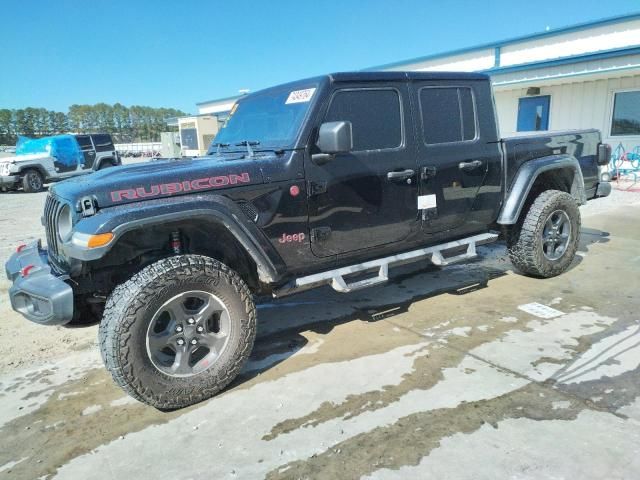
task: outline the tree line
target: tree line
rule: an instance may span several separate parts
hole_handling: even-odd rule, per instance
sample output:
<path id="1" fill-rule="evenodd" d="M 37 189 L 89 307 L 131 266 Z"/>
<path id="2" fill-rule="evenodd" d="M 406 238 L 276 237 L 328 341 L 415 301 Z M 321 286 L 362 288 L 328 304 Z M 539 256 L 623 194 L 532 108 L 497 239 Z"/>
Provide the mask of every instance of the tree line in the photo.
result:
<path id="1" fill-rule="evenodd" d="M 0 145 L 15 145 L 18 136 L 37 137 L 68 133 L 111 133 L 115 143 L 143 142 L 160 141 L 160 132 L 175 131 L 175 127 L 167 127 L 167 119 L 174 117 L 185 116 L 185 112 L 170 108 L 155 108 L 143 106 L 134 106 L 128 107 L 118 103 L 111 105 L 103 103 L 92 105 L 72 105 L 66 113 L 53 111 L 42 108 L 0 109 Z"/>

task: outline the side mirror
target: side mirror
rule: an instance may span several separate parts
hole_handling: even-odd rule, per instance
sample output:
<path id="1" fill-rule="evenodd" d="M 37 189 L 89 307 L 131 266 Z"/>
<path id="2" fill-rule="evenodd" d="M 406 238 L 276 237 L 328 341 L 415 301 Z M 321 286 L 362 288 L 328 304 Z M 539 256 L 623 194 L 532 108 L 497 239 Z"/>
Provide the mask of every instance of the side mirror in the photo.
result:
<path id="1" fill-rule="evenodd" d="M 330 154 L 345 153 L 351 151 L 353 148 L 352 131 L 352 126 L 351 122 L 345 121 L 339 121 L 335 122 L 328 122 L 324 123 L 320 126 L 317 144 L 321 152 Z"/>
<path id="2" fill-rule="evenodd" d="M 351 122 L 347 121 L 339 121 L 335 122 L 328 122 L 324 123 L 320 126 L 318 140 L 316 144 L 322 153 L 313 156 L 313 160 L 318 164 L 322 164 L 332 159 L 335 154 L 349 152 L 353 149 L 352 126 Z"/>
<path id="3" fill-rule="evenodd" d="M 611 162 L 612 149 L 610 145 L 608 144 L 599 143 L 597 151 L 597 161 L 598 165 L 603 166 L 607 165 Z"/>

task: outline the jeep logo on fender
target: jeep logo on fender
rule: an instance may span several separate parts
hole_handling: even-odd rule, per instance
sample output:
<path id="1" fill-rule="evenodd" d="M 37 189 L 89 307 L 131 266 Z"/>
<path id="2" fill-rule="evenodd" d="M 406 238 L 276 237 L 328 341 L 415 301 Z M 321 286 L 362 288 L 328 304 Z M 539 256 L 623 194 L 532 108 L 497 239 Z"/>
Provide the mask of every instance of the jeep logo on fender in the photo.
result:
<path id="1" fill-rule="evenodd" d="M 197 179 L 193 180 L 154 185 L 148 187 L 140 187 L 114 191 L 110 192 L 112 201 L 117 202 L 127 199 L 131 200 L 166 195 L 171 195 L 183 192 L 195 191 L 223 187 L 229 185 L 235 185 L 239 183 L 250 183 L 250 178 L 249 173 L 245 172 L 240 174 L 234 174 Z"/>

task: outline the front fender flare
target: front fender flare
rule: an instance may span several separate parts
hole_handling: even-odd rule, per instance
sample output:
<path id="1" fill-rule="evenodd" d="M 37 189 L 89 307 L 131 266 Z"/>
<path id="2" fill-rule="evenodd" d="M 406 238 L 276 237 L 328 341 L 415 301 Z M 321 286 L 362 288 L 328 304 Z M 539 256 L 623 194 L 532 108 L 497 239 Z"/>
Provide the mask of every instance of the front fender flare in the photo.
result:
<path id="1" fill-rule="evenodd" d="M 544 172 L 568 168 L 573 171 L 573 183 L 571 186 L 571 193 L 580 206 L 587 202 L 584 186 L 584 181 L 579 162 L 575 157 L 568 155 L 552 155 L 531 160 L 524 163 L 517 172 L 510 188 L 508 192 L 502 209 L 498 218 L 497 223 L 503 225 L 512 225 L 517 222 L 523 207 L 532 188 L 537 178 Z"/>
<path id="2" fill-rule="evenodd" d="M 175 221 L 200 218 L 204 221 L 215 222 L 223 226 L 234 236 L 257 265 L 259 279 L 265 283 L 275 283 L 281 276 L 285 269 L 284 262 L 260 229 L 250 220 L 243 213 L 233 201 L 221 195 L 209 194 L 192 198 L 181 196 L 146 201 L 138 204 L 127 204 L 101 210 L 95 215 L 81 220 L 74 226 L 74 234 L 69 242 L 63 244 L 64 251 L 70 257 L 85 261 L 97 260 L 105 256 L 125 233 L 132 230 Z M 75 242 L 75 238 L 108 232 L 114 233 L 114 237 L 106 246 L 89 249 L 81 243 Z"/>

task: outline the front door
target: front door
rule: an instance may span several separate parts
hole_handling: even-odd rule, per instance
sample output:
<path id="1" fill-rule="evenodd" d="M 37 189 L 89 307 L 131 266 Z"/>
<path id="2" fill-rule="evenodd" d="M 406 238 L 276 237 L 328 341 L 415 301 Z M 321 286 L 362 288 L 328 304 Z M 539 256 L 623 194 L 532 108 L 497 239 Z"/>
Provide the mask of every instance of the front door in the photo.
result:
<path id="1" fill-rule="evenodd" d="M 323 257 L 361 250 L 401 241 L 419 226 L 416 207 L 417 195 L 417 170 L 408 89 L 404 82 L 393 82 L 374 87 L 350 84 L 345 88 L 336 87 L 331 96 L 329 105 L 320 122 L 347 121 L 352 123 L 353 152 L 337 155 L 325 165 L 316 165 L 308 154 L 306 169 L 309 188 L 309 222 L 313 254 Z"/>
<path id="2" fill-rule="evenodd" d="M 440 85 L 436 82 L 413 82 L 411 88 L 417 112 L 417 124 L 420 136 L 418 161 L 421 176 L 418 206 L 420 210 L 423 223 L 423 230 L 428 234 L 455 229 L 467 223 L 480 189 L 484 182 L 489 165 L 499 161 L 498 150 L 494 143 L 491 149 L 491 157 L 487 156 L 483 145 L 478 127 L 477 108 L 472 87 L 463 84 L 459 86 L 448 86 Z"/>

